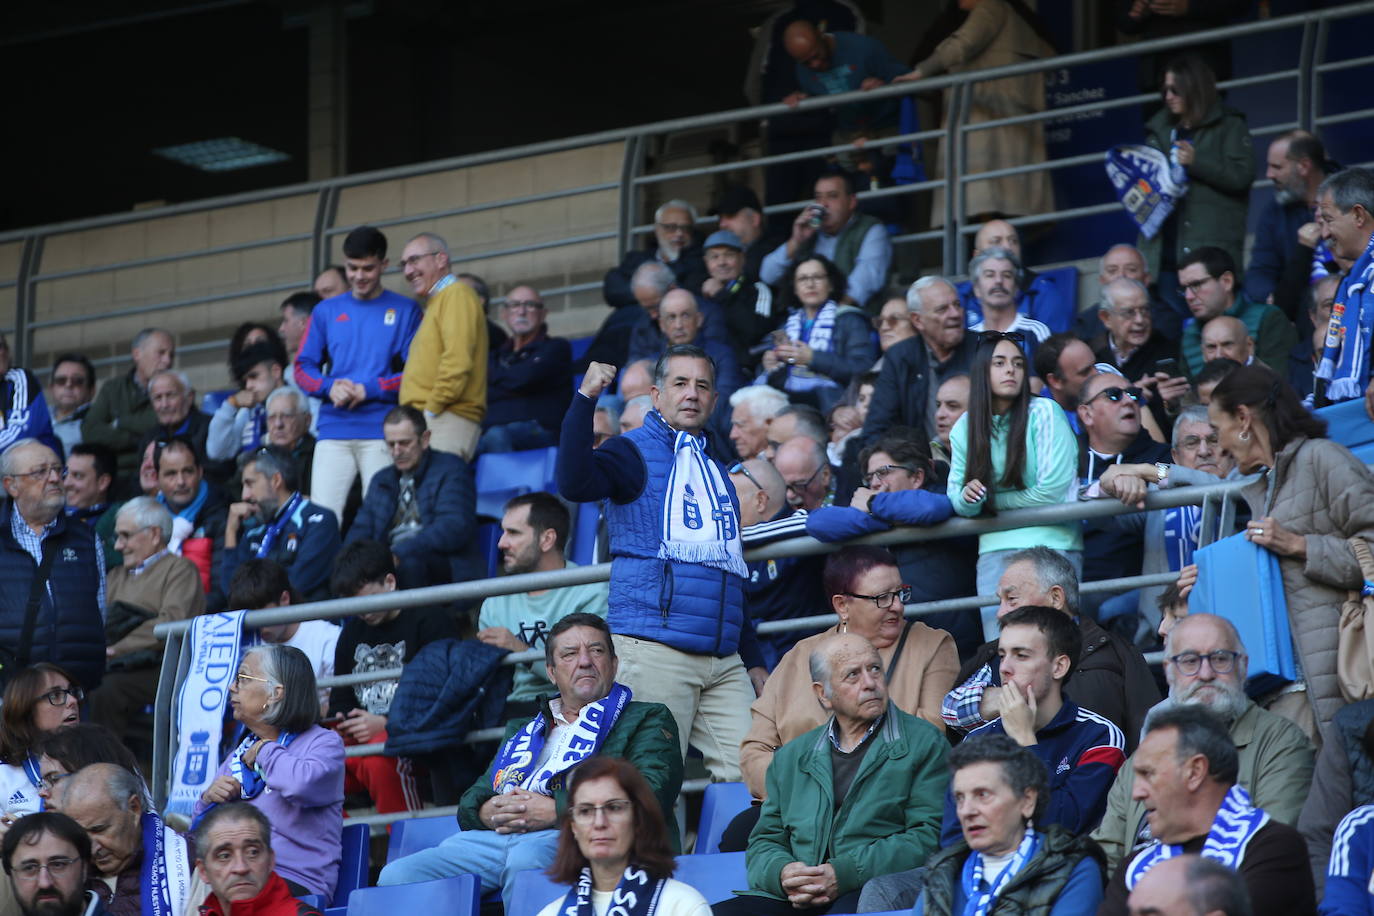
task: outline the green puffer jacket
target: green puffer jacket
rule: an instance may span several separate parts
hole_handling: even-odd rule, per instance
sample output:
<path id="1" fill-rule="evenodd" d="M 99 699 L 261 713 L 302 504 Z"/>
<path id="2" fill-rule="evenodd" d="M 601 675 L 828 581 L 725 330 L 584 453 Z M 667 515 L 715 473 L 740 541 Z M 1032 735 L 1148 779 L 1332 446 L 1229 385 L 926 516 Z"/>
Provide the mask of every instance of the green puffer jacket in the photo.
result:
<path id="1" fill-rule="evenodd" d="M 1050 825 L 1044 833 L 1039 849 L 998 895 L 990 911 L 990 916 L 1020 916 L 1024 914 L 1049 914 L 1068 881 L 1072 872 L 1085 857 L 1096 861 L 1102 875 L 1106 876 L 1106 861 L 1102 850 L 1089 837 L 1077 837 L 1058 825 Z M 962 839 L 931 858 L 922 895 L 924 916 L 951 916 L 956 888 L 962 880 L 962 870 L 970 851 L 968 845 Z"/>
<path id="2" fill-rule="evenodd" d="M 861 763 L 839 812 L 835 812 L 828 722 L 792 740 L 777 751 L 766 775 L 767 796 L 747 847 L 748 893 L 786 899 L 779 878 L 784 866 L 797 861 L 813 865 L 829 862 L 834 867 L 841 896 L 859 887 L 873 877 L 917 867 L 937 848 L 948 774 L 945 759 L 949 745 L 936 727 L 889 704 L 885 719 Z"/>
<path id="3" fill-rule="evenodd" d="M 1194 161 L 1188 168 L 1189 190 L 1171 217 L 1176 223 L 1175 265 L 1200 246 L 1216 246 L 1228 251 L 1239 269 L 1244 262 L 1243 251 L 1250 189 L 1255 173 L 1252 142 L 1243 113 L 1216 103 L 1193 132 L 1192 141 L 1196 153 Z M 1146 144 L 1167 153 L 1170 149 L 1173 118 L 1167 108 L 1163 108 L 1146 123 Z M 1161 269 L 1163 234 L 1162 230 L 1152 239 L 1139 238 L 1138 246 L 1145 256 L 1151 276 L 1158 277 Z"/>
<path id="4" fill-rule="evenodd" d="M 674 808 L 683 780 L 683 764 L 676 722 L 667 707 L 658 703 L 632 701 L 627 704 L 600 748 L 598 755 L 623 758 L 636 766 L 648 782 L 659 802 L 675 852 L 679 851 L 679 835 Z M 490 829 L 480 821 L 478 813 L 482 805 L 495 794 L 492 787 L 496 760 L 494 758 L 485 775 L 465 792 L 459 803 L 458 821 L 463 830 L 483 830 Z M 567 805 L 566 779 L 560 779 L 554 793 L 558 815 L 562 817 Z M 508 722 L 503 744 L 532 719 L 524 718 Z"/>

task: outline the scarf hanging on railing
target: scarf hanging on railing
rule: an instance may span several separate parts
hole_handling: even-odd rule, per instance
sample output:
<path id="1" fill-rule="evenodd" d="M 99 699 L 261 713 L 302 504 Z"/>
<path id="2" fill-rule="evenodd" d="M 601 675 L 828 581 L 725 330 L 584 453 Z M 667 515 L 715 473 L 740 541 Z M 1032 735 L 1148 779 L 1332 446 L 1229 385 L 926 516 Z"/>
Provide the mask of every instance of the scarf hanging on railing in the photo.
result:
<path id="1" fill-rule="evenodd" d="M 228 686 L 237 672 L 241 643 L 243 610 L 194 617 L 182 643 L 172 710 L 176 750 L 172 765 L 172 784 L 164 810 L 189 816 L 216 770 L 222 733 Z"/>
<path id="2" fill-rule="evenodd" d="M 143 859 L 140 869 L 141 916 L 182 916 L 190 887 L 192 867 L 186 841 L 165 825 L 161 818 L 147 811 L 141 817 Z"/>

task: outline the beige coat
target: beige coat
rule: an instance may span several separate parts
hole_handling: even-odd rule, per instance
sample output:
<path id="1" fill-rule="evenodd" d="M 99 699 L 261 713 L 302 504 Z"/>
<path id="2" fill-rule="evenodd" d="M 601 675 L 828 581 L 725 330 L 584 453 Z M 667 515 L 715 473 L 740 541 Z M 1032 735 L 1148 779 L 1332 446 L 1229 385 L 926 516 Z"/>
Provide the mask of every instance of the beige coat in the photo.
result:
<path id="1" fill-rule="evenodd" d="M 980 0 L 963 25 L 917 66 L 923 78 L 1027 62 L 1049 56 L 1053 52 L 1024 19 L 1003 0 Z M 1046 160 L 1043 121 L 976 131 L 966 134 L 966 175 Z M 1048 171 L 973 182 L 967 185 L 966 215 L 997 212 L 1009 215 L 1041 214 L 1053 208 L 1053 194 Z M 1044 77 L 1039 73 L 972 84 L 966 123 L 980 123 L 1044 110 Z M 944 225 L 944 195 L 938 188 L 933 200 L 932 225 Z M 946 93 L 945 127 L 949 122 L 950 93 Z M 943 155 L 937 158 L 936 174 L 943 175 Z"/>
<path id="2" fill-rule="evenodd" d="M 1268 515 L 1293 533 L 1305 536 L 1307 552 L 1306 561 L 1280 556 L 1279 561 L 1295 647 L 1319 730 L 1324 729 L 1344 702 L 1337 682 L 1336 663 L 1340 609 L 1348 590 L 1360 589 L 1364 578 L 1346 539 L 1357 535 L 1374 543 L 1374 477 L 1348 449 L 1330 440 L 1296 438 L 1276 455 L 1271 494 L 1268 473 L 1242 490 L 1255 519 Z"/>
<path id="3" fill-rule="evenodd" d="M 802 640 L 784 655 L 766 682 L 762 695 L 751 705 L 752 725 L 741 747 L 740 765 L 745 781 L 755 798 L 765 798 L 765 774 L 778 747 L 823 724 L 830 718 L 814 695 L 809 668 L 809 656 L 819 643 L 838 632 L 837 626 L 828 630 Z M 953 687 L 959 666 L 954 640 L 947 632 L 913 621 L 903 652 L 888 684 L 889 696 L 902 710 L 929 721 L 944 731 L 939 706 L 945 694 Z M 896 643 L 878 652 L 886 670 L 896 647 Z"/>

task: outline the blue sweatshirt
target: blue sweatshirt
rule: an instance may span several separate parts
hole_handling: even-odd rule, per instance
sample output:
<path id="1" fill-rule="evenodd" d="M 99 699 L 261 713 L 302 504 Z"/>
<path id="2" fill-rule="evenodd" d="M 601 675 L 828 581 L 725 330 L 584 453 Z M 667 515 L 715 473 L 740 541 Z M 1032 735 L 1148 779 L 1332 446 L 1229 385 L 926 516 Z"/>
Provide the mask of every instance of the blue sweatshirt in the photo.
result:
<path id="1" fill-rule="evenodd" d="M 1052 720 L 1036 733 L 1037 743 L 1028 748 L 1046 765 L 1050 779 L 1049 804 L 1037 826 L 1057 824 L 1076 834 L 1087 834 L 1098 826 L 1106 810 L 1108 792 L 1125 757 L 1124 735 L 1115 724 L 1065 697 L 1062 707 Z M 962 835 L 951 792 L 947 790 L 941 841 L 942 848 L 960 839 Z M 982 734 L 1006 734 L 999 718 L 969 732 L 969 738 Z"/>
<path id="2" fill-rule="evenodd" d="M 1319 908 L 1320 916 L 1369 916 L 1374 913 L 1374 895 L 1371 891 L 1371 874 L 1374 870 L 1374 805 L 1366 805 L 1354 809 L 1341 820 L 1334 833 L 1323 899 Z"/>
<path id="3" fill-rule="evenodd" d="M 363 301 L 349 291 L 316 304 L 305 330 L 294 368 L 295 381 L 306 394 L 323 400 L 318 419 L 318 439 L 382 439 L 382 418 L 397 403 L 401 378 L 411 341 L 422 319 L 422 312 L 413 300 L 385 289 L 376 299 Z M 366 401 L 351 409 L 336 408 L 329 399 L 330 388 L 337 379 L 361 383 L 367 391 Z"/>

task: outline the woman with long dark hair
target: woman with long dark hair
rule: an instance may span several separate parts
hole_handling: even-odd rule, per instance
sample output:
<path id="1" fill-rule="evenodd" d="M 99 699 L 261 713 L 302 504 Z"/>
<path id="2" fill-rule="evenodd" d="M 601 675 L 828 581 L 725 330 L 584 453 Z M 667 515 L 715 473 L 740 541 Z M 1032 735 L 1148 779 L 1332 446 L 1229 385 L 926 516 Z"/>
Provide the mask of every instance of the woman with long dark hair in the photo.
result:
<path id="1" fill-rule="evenodd" d="M 1145 257 L 1150 275 L 1159 279 L 1160 294 L 1183 319 L 1190 314 L 1176 279 L 1178 266 L 1187 253 L 1211 245 L 1227 251 L 1236 264 L 1242 264 L 1250 188 L 1254 178 L 1253 148 L 1244 114 L 1220 103 L 1214 73 L 1197 54 L 1186 54 L 1169 62 L 1160 87 L 1164 105 L 1146 124 L 1146 142 L 1182 167 L 1188 176 L 1188 189 L 1153 239 L 1141 237 L 1138 245 Z"/>
<path id="2" fill-rule="evenodd" d="M 710 906 L 697 890 L 671 877 L 676 866 L 664 817 L 651 787 L 634 765 L 621 758 L 595 756 L 571 771 L 566 810 L 561 820 L 557 851 L 548 873 L 556 882 L 573 885 L 569 892 L 540 910 L 539 916 L 574 914 L 578 916 L 604 916 L 609 911 L 628 914 L 652 913 L 658 916 L 710 916 Z"/>
<path id="3" fill-rule="evenodd" d="M 1062 410 L 1052 398 L 1032 397 L 1022 335 L 1015 332 L 985 332 L 981 337 L 970 371 L 970 393 L 967 413 L 956 422 L 950 434 L 951 466 L 946 491 L 956 513 L 968 517 L 996 515 L 999 511 L 1074 501 L 1077 443 Z M 1081 570 L 1082 533 L 1076 522 L 1057 525 L 1041 525 L 987 533 L 980 536 L 977 575 L 978 595 L 994 594 L 1012 552 L 1038 545 L 1061 551 Z M 984 634 L 990 639 L 996 638 L 995 607 L 983 608 Z"/>
<path id="4" fill-rule="evenodd" d="M 1344 704 L 1337 676 L 1336 663 L 1341 605 L 1350 590 L 1359 592 L 1365 581 L 1348 539 L 1359 536 L 1374 545 L 1374 477 L 1347 448 L 1326 438 L 1326 425 L 1304 408 L 1289 384 L 1259 363 L 1237 368 L 1214 388 L 1208 410 L 1221 447 L 1232 455 L 1242 473 L 1264 472 L 1242 492 L 1253 514 L 1245 532 L 1248 539 L 1278 555 L 1294 646 L 1299 664 L 1301 690 L 1286 688 L 1260 704 L 1295 721 L 1316 742 L 1316 730 L 1325 727 Z"/>

